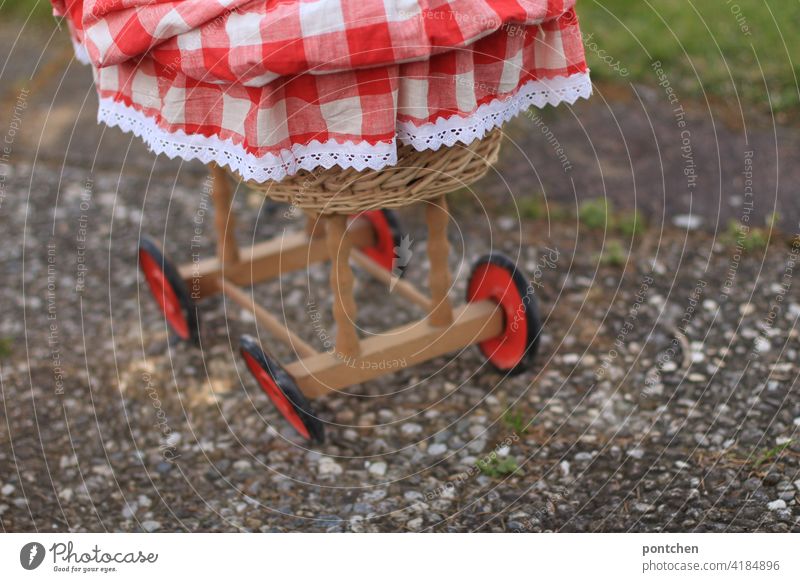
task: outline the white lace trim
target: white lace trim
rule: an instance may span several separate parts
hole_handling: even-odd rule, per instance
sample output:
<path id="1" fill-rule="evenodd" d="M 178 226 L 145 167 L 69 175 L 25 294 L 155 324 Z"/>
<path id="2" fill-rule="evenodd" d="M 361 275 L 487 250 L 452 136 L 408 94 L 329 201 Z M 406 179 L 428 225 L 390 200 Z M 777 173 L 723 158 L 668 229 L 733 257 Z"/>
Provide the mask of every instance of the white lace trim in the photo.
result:
<path id="1" fill-rule="evenodd" d="M 127 105 L 109 98 L 101 98 L 97 121 L 133 134 L 142 139 L 154 153 L 167 155 L 171 159 L 178 157 L 187 161 L 198 160 L 206 164 L 213 162 L 227 166 L 248 181 L 263 182 L 270 180 L 278 181 L 301 170 L 328 169 L 332 167 L 379 170 L 397 163 L 397 142 L 359 143 L 331 140 L 324 142 L 315 140 L 305 145 L 295 145 L 289 150 L 257 157 L 231 140 L 186 133 L 182 130 L 171 132 L 159 127 L 154 119 Z M 406 122 L 397 124 L 397 140 L 418 150 L 434 150 L 459 143 L 469 144 L 531 106 L 557 105 L 563 102 L 572 104 L 579 98 L 588 98 L 592 91 L 589 72 L 543 81 L 530 81 L 511 97 L 482 105 L 467 117 L 455 116 L 419 126 Z"/>
<path id="2" fill-rule="evenodd" d="M 249 181 L 264 182 L 270 180 L 280 180 L 301 170 L 312 170 L 319 167 L 328 168 L 338 165 L 343 168 L 368 169 L 378 170 L 397 163 L 397 150 L 395 142 L 380 142 L 373 145 L 366 142 L 350 142 L 340 143 L 334 140 L 323 142 L 315 140 L 306 145 L 298 144 L 278 155 L 270 154 L 259 157 L 245 151 L 243 147 L 228 139 L 185 133 L 181 128 L 172 133 L 158 126 L 154 120 L 133 108 L 109 98 L 102 98 L 100 102 L 98 121 L 131 133 L 142 139 L 154 153 L 167 155 L 171 159 L 178 157 L 187 161 L 198 160 L 206 164 L 213 162 L 227 166 Z"/>
<path id="3" fill-rule="evenodd" d="M 483 137 L 491 130 L 500 126 L 531 106 L 542 108 L 548 104 L 554 106 L 565 102 L 572 105 L 580 98 L 588 98 L 593 91 L 588 70 L 587 72 L 545 80 L 535 80 L 527 82 L 516 93 L 504 99 L 498 99 L 482 105 L 469 115 L 463 117 L 456 115 L 418 126 L 408 122 L 398 123 L 396 137 L 402 143 L 413 146 L 417 151 L 436 150 L 443 146 L 449 147 L 459 143 L 468 144 Z"/>

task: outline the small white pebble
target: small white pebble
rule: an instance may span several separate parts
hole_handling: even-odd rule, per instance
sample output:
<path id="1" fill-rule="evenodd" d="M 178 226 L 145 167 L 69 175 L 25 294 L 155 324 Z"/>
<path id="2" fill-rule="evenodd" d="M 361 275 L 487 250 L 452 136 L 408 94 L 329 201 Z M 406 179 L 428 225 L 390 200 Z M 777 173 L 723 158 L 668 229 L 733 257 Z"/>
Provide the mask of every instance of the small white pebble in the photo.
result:
<path id="1" fill-rule="evenodd" d="M 445 487 L 444 491 L 442 491 L 441 496 L 441 498 L 449 500 L 454 499 L 456 494 L 455 492 L 455 488 L 453 487 Z"/>
<path id="2" fill-rule="evenodd" d="M 469 427 L 468 432 L 470 436 L 476 438 L 482 436 L 486 430 L 485 426 L 478 424 L 474 424 Z"/>
<path id="3" fill-rule="evenodd" d="M 501 231 L 505 231 L 518 230 L 519 226 L 518 222 L 514 218 L 503 216 L 497 219 L 497 224 Z"/>
<path id="4" fill-rule="evenodd" d="M 131 519 L 135 515 L 137 508 L 137 504 L 133 503 L 131 504 L 126 504 L 122 511 L 122 515 L 124 519 Z"/>
<path id="5" fill-rule="evenodd" d="M 477 457 L 470 455 L 461 458 L 459 463 L 463 466 L 470 466 L 474 465 L 477 461 Z"/>
<path id="6" fill-rule="evenodd" d="M 181 438 L 181 434 L 177 432 L 172 432 L 166 437 L 165 442 L 168 447 L 174 447 L 180 442 Z"/>
<path id="7" fill-rule="evenodd" d="M 669 373 L 673 372 L 677 370 L 677 364 L 672 360 L 667 360 L 662 364 L 661 368 L 662 372 Z"/>
<path id="8" fill-rule="evenodd" d="M 767 504 L 768 509 L 773 510 L 773 511 L 786 509 L 787 506 L 785 501 L 782 499 L 778 499 Z"/>
<path id="9" fill-rule="evenodd" d="M 567 365 L 574 365 L 578 363 L 581 357 L 577 354 L 565 354 L 562 358 L 562 362 Z"/>
<path id="10" fill-rule="evenodd" d="M 406 491 L 403 496 L 405 500 L 410 501 L 415 501 L 423 499 L 423 494 L 417 491 L 410 490 L 412 491 Z"/>
<path id="11" fill-rule="evenodd" d="M 384 462 L 376 462 L 371 464 L 368 470 L 370 474 L 378 476 L 385 476 L 387 469 L 387 464 Z"/>
<path id="12" fill-rule="evenodd" d="M 402 433 L 407 436 L 412 436 L 421 433 L 423 429 L 421 425 L 414 423 L 406 423 L 402 425 L 401 430 Z"/>
<path id="13" fill-rule="evenodd" d="M 754 342 L 754 348 L 757 352 L 762 353 L 768 352 L 771 348 L 771 344 L 766 338 L 759 336 Z"/>
<path id="14" fill-rule="evenodd" d="M 233 468 L 238 471 L 246 471 L 251 469 L 252 467 L 251 463 L 247 459 L 242 459 L 237 461 L 233 464 Z"/>
<path id="15" fill-rule="evenodd" d="M 703 220 L 700 216 L 692 214 L 684 214 L 682 215 L 676 215 L 673 219 L 673 225 L 679 228 L 690 230 L 696 230 L 703 224 Z"/>
<path id="16" fill-rule="evenodd" d="M 428 449 L 428 454 L 435 456 L 441 455 L 447 451 L 447 446 L 442 443 L 433 443 Z"/>
<path id="17" fill-rule="evenodd" d="M 318 473 L 321 475 L 340 475 L 343 471 L 342 467 L 337 463 L 330 457 L 323 457 L 319 459 L 318 468 Z"/>

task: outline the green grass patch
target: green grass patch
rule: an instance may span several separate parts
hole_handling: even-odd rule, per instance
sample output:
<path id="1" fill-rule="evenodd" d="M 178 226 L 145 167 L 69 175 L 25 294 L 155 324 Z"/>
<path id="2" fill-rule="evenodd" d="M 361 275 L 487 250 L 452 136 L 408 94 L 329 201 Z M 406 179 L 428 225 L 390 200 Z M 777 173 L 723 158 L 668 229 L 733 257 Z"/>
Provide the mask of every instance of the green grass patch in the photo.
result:
<path id="1" fill-rule="evenodd" d="M 545 205 L 544 205 L 541 194 L 537 194 L 521 198 L 518 202 L 518 206 L 520 214 L 522 218 L 534 220 L 542 218 L 546 215 Z"/>
<path id="2" fill-rule="evenodd" d="M 756 459 L 753 464 L 753 468 L 756 469 L 769 462 L 776 460 L 784 450 L 785 450 L 795 441 L 790 440 L 780 445 L 778 445 L 761 453 Z"/>
<path id="3" fill-rule="evenodd" d="M 770 236 L 769 227 L 753 227 L 741 224 L 739 221 L 733 219 L 729 221 L 727 229 L 722 238 L 725 243 L 732 247 L 739 247 L 746 252 L 750 252 L 762 250 L 768 246 L 770 242 Z"/>
<path id="4" fill-rule="evenodd" d="M 9 358 L 12 354 L 12 346 L 13 344 L 11 339 L 3 337 L 4 338 L 0 338 L 0 359 Z"/>
<path id="5" fill-rule="evenodd" d="M 590 229 L 615 231 L 629 238 L 635 237 L 644 233 L 646 229 L 646 221 L 638 210 L 616 212 L 611 201 L 606 198 L 587 199 L 580 203 L 578 210 L 579 219 L 582 225 Z"/>
<path id="6" fill-rule="evenodd" d="M 609 227 L 612 211 L 612 204 L 607 198 L 598 198 L 584 201 L 579 206 L 579 218 L 582 224 L 591 229 L 605 229 Z"/>
<path id="7" fill-rule="evenodd" d="M 552 202 L 549 206 L 549 218 L 553 221 L 557 222 L 562 221 L 574 220 L 574 212 L 571 212 L 569 208 L 566 206 L 558 204 L 552 204 Z"/>
<path id="8" fill-rule="evenodd" d="M 493 453 L 486 458 L 477 461 L 476 465 L 482 474 L 494 478 L 499 478 L 513 473 L 519 468 L 515 458 L 511 457 L 499 458 L 496 453 Z"/>
<path id="9" fill-rule="evenodd" d="M 596 256 L 596 260 L 600 262 L 601 265 L 612 267 L 619 267 L 624 266 L 627 260 L 627 256 L 626 251 L 622 244 L 617 239 L 612 239 L 607 241 L 601 255 Z"/>
<path id="10" fill-rule="evenodd" d="M 45 22 L 48 18 L 53 22 L 52 9 L 52 4 L 47 0 L 0 0 L 0 17 L 13 17 L 23 20 L 30 16 L 32 20 L 39 22 Z"/>
<path id="11" fill-rule="evenodd" d="M 658 83 L 651 66 L 654 61 L 660 61 L 678 97 L 702 98 L 706 94 L 736 105 L 737 93 L 744 107 L 751 106 L 778 112 L 799 110 L 797 80 L 800 75 L 800 34 L 796 33 L 800 18 L 800 2 L 772 0 L 699 1 L 695 0 L 580 0 L 577 4 L 588 62 L 594 79 L 619 82 L 641 82 L 652 86 Z"/>
<path id="12" fill-rule="evenodd" d="M 521 411 L 509 409 L 504 414 L 502 418 L 503 424 L 511 431 L 515 434 L 520 435 L 525 434 L 527 431 L 528 422 L 525 416 Z"/>
<path id="13" fill-rule="evenodd" d="M 646 224 L 644 218 L 637 210 L 620 213 L 617 217 L 616 222 L 616 226 L 620 233 L 630 238 L 643 234 L 646 229 Z"/>
<path id="14" fill-rule="evenodd" d="M 606 198 L 593 198 L 582 201 L 578 207 L 578 219 L 582 227 L 592 230 L 605 231 L 611 234 L 616 233 L 628 239 L 640 236 L 647 230 L 647 222 L 641 213 L 637 210 L 630 210 L 616 211 L 610 199 Z M 542 196 L 536 195 L 519 199 L 517 203 L 517 209 L 522 219 L 536 220 L 547 218 L 556 222 L 569 220 L 571 215 L 567 206 L 552 202 L 546 208 Z M 617 251 L 618 241 L 613 241 L 611 250 L 613 262 L 613 257 L 625 254 Z"/>

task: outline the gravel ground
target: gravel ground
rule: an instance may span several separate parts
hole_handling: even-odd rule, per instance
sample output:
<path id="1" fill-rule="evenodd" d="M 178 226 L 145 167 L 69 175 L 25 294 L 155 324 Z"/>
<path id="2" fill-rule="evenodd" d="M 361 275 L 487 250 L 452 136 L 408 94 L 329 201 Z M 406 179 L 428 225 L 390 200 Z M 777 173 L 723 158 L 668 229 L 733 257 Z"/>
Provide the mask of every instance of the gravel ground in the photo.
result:
<path id="1" fill-rule="evenodd" d="M 792 228 L 776 233 L 769 248 L 743 252 L 714 228 L 728 215 L 742 216 L 741 150 L 718 132 L 741 135 L 696 113 L 692 126 L 702 180 L 713 174 L 695 211 L 704 228 L 685 228 L 686 197 L 663 194 L 680 191 L 681 156 L 671 133 L 675 118 L 663 105 L 634 111 L 625 95 L 576 107 L 576 117 L 547 115 L 554 132 L 569 150 L 575 169 L 566 175 L 548 159 L 552 148 L 524 118 L 509 127 L 511 141 L 495 174 L 453 198 L 452 268 L 458 275 L 452 297 L 462 297 L 470 264 L 491 249 L 510 254 L 535 280 L 546 327 L 536 365 L 529 373 L 506 379 L 487 369 L 478 351 L 471 348 L 313 402 L 327 426 L 327 444 L 308 449 L 284 422 L 245 371 L 235 338 L 257 331 L 251 314 L 216 297 L 202 303 L 202 349 L 172 343 L 136 271 L 136 245 L 141 232 L 157 237 L 177 263 L 190 259 L 196 217 L 201 223 L 203 257 L 213 252 L 211 216 L 203 216 L 203 168 L 151 158 L 137 142 L 93 126 L 90 99 L 82 110 L 73 97 L 88 93 L 86 72 L 71 72 L 62 83 L 34 83 L 25 103 L 24 124 L 4 173 L 0 226 L 8 243 L 0 248 L 0 381 L 3 421 L 0 425 L 0 521 L 5 531 L 418 531 L 800 531 L 800 403 L 797 394 L 799 301 L 791 282 L 798 248 L 790 246 Z M 314 344 L 320 328 L 331 332 L 326 267 L 320 266 L 256 287 L 258 302 L 283 314 L 296 332 Z M 606 194 L 621 206 L 645 209 L 650 227 L 636 239 L 589 229 L 574 218 L 579 198 Z M 421 315 L 363 276 L 358 281 L 359 322 L 367 334 L 401 324 Z M 281 208 L 243 190 L 237 193 L 240 241 L 262 240 L 296 227 Z M 414 241 L 408 277 L 419 284 L 426 278 L 424 221 L 418 207 L 400 213 Z M 763 217 L 785 193 L 764 163 L 756 214 Z M 549 215 L 536 219 L 514 204 L 542 191 L 553 205 Z M 723 144 L 720 166 L 701 165 L 708 143 Z M 626 110 L 622 142 L 602 128 Z M 285 362 L 292 355 L 262 334 L 262 344 Z M 5 117 L 21 94 L 15 87 L 2 96 Z M 751 143 L 769 144 L 771 129 L 749 132 Z M 609 258 L 612 239 L 622 241 L 622 265 Z M 798 143 L 798 133 L 780 129 L 781 145 Z M 310 320 L 309 301 L 324 315 L 316 328 Z M 670 178 L 663 189 L 655 146 Z M 783 205 L 791 221 L 798 205 Z M 631 89 L 657 101 L 653 90 Z M 623 142 L 639 164 L 631 167 Z M 531 169 L 525 156 L 541 161 Z"/>

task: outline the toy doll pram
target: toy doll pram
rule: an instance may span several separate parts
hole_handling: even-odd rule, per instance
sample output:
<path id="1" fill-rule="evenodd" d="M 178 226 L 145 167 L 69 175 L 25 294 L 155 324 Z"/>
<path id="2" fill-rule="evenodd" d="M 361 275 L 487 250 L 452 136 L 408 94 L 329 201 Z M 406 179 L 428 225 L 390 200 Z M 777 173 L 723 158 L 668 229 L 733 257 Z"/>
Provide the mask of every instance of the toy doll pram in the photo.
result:
<path id="1" fill-rule="evenodd" d="M 572 3 L 553 0 L 522 5 L 478 0 L 448 2 L 320 0 L 276 4 L 248 0 L 120 3 L 107 0 L 55 1 L 57 9 L 68 17 L 78 52 L 92 63 L 100 98 L 100 120 L 141 136 L 154 151 L 207 162 L 213 174 L 217 258 L 176 266 L 151 239 L 143 238 L 138 252 L 141 270 L 172 331 L 183 340 L 197 341 L 201 330 L 196 301 L 217 293 L 251 311 L 271 338 L 288 344 L 299 359 L 282 366 L 250 335 L 240 338 L 240 351 L 250 372 L 287 421 L 307 440 L 323 441 L 324 427 L 308 400 L 476 344 L 488 361 L 505 374 L 518 372 L 529 366 L 537 347 L 541 322 L 528 280 L 511 260 L 497 252 L 480 258 L 470 272 L 465 303 L 454 308 L 450 296 L 447 193 L 474 183 L 496 161 L 502 138 L 500 125 L 529 105 L 555 104 L 588 96 L 590 86 Z M 329 260 L 336 338 L 334 349 L 321 352 L 301 338 L 272 313 L 257 305 L 245 287 Z M 306 215 L 306 228 L 301 231 L 241 249 L 234 237 L 231 175 L 274 200 L 291 204 Z M 423 318 L 380 335 L 358 338 L 351 262 L 424 311 Z M 393 208 L 424 202 L 428 232 L 429 296 L 402 278 L 401 233 Z"/>

